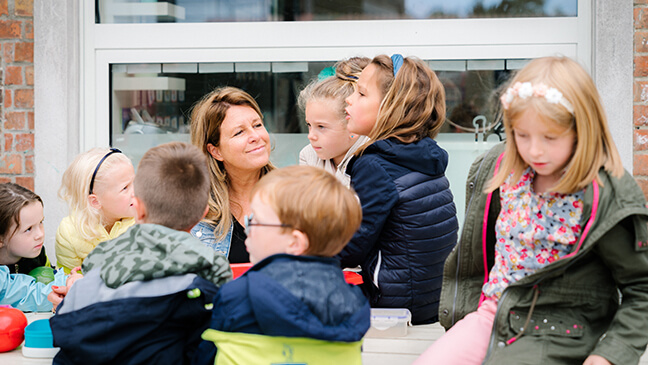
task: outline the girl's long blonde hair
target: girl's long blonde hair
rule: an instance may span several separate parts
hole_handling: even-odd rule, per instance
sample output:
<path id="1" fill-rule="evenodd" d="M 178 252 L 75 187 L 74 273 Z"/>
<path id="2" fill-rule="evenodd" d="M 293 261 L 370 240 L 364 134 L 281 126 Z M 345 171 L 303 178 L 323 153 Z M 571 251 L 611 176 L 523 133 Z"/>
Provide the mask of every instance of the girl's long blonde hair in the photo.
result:
<path id="1" fill-rule="evenodd" d="M 100 160 L 111 150 L 108 148 L 93 148 L 77 156 L 63 173 L 61 186 L 58 192 L 59 197 L 68 202 L 69 214 L 78 232 L 84 240 L 91 241 L 102 235 L 103 222 L 104 218 L 101 210 L 91 206 L 88 196 L 92 175 Z M 116 166 L 123 164 L 132 164 L 131 160 L 123 153 L 113 153 L 103 161 L 95 176 L 94 189 L 109 180 L 111 176 L 110 171 Z"/>
<path id="2" fill-rule="evenodd" d="M 379 109 L 376 123 L 368 136 L 370 141 L 356 151 L 356 155 L 360 155 L 372 142 L 389 138 L 394 138 L 405 143 L 411 143 L 419 141 L 426 137 L 435 138 L 439 132 L 445 119 L 445 89 L 436 75 L 424 61 L 414 57 L 405 57 L 402 65 L 394 78 L 392 59 L 386 55 L 378 55 L 370 62 L 377 67 L 377 84 L 384 96 Z"/>
<path id="3" fill-rule="evenodd" d="M 550 88 L 554 88 L 561 92 L 563 96 L 573 107 L 573 114 L 562 105 L 549 102 L 543 97 L 514 98 L 507 109 L 501 111 L 507 138 L 505 154 L 500 167 L 496 174 L 487 185 L 486 192 L 494 191 L 513 173 L 513 181 L 517 181 L 528 166 L 519 155 L 513 132 L 516 120 L 529 108 L 533 108 L 535 112 L 545 120 L 552 121 L 562 128 L 575 130 L 576 138 L 573 156 L 566 166 L 564 174 L 555 187 L 549 190 L 561 193 L 572 193 L 583 189 L 594 180 L 602 184 L 598 176 L 599 169 L 603 168 L 616 177 L 621 177 L 624 172 L 621 160 L 609 130 L 605 113 L 601 103 L 599 94 L 593 81 L 587 72 L 576 62 L 566 57 L 546 57 L 533 60 L 518 72 L 507 86 L 528 82 L 534 85 L 543 84 Z"/>
<path id="4" fill-rule="evenodd" d="M 263 121 L 263 115 L 255 99 L 243 90 L 233 87 L 220 87 L 207 94 L 193 106 L 191 114 L 191 143 L 201 149 L 207 157 L 211 183 L 211 191 L 208 203 L 209 207 L 209 212 L 203 221 L 216 225 L 214 233 L 217 240 L 221 240 L 228 234 L 228 230 L 232 222 L 232 216 L 230 206 L 229 190 L 231 186 L 231 180 L 222 162 L 217 160 L 208 152 L 207 145 L 211 144 L 218 147 L 220 139 L 220 128 L 230 107 L 234 105 L 241 106 L 247 106 L 253 109 Z M 260 177 L 272 170 L 274 167 L 270 162 L 260 170 Z"/>

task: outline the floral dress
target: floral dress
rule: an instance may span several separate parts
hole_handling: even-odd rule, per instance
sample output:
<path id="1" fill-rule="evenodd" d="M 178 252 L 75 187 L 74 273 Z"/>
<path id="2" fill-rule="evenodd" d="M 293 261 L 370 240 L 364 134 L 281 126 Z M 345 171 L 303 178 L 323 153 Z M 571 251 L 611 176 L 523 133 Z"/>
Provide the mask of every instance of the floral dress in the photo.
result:
<path id="1" fill-rule="evenodd" d="M 501 210 L 496 223 L 495 263 L 489 274 L 489 279 L 482 289 L 484 296 L 498 300 L 507 286 L 570 253 L 581 232 L 581 221 L 584 191 L 568 194 L 549 192 L 538 194 L 533 192 L 532 185 L 535 172 L 528 167 L 518 182 L 511 185 L 511 175 L 500 188 Z"/>

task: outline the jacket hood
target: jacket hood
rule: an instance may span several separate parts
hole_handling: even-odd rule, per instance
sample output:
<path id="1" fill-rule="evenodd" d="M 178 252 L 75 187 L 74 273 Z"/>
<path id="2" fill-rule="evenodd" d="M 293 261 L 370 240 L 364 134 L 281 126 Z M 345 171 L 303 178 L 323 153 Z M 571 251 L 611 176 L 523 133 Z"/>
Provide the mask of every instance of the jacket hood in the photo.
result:
<path id="1" fill-rule="evenodd" d="M 124 234 L 112 240 L 100 243 L 88 256 L 83 264 L 83 274 L 97 267 L 101 270 L 101 277 L 108 287 L 115 288 L 128 282 L 148 280 L 175 275 L 194 273 L 218 286 L 223 284 L 231 279 L 231 271 L 227 259 L 207 247 L 189 233 L 175 230 L 156 224 L 137 224 L 128 229 Z"/>
<path id="2" fill-rule="evenodd" d="M 448 153 L 437 144 L 437 142 L 430 138 L 425 138 L 419 141 L 411 143 L 404 143 L 390 137 L 389 139 L 376 141 L 365 150 L 363 154 L 376 154 L 391 162 L 408 168 L 414 171 L 420 172 L 432 176 L 444 174 L 448 163 Z"/>
<path id="3" fill-rule="evenodd" d="M 370 326 L 370 311 L 369 304 L 359 288 L 346 283 L 338 262 L 335 259 L 281 255 L 275 255 L 261 262 L 244 275 L 248 277 L 248 293 L 255 316 L 263 333 L 267 335 L 279 335 L 291 332 L 296 337 L 307 337 L 331 341 L 343 341 L 347 342 L 360 341 Z M 274 263 L 267 267 L 268 262 Z"/>

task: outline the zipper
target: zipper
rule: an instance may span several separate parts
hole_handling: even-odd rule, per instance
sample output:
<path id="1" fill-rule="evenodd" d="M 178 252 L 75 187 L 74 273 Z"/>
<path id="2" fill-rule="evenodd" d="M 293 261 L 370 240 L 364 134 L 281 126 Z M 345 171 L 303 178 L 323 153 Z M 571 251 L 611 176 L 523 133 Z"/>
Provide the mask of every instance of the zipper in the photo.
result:
<path id="1" fill-rule="evenodd" d="M 378 279 L 382 259 L 381 254 L 381 250 L 378 250 L 378 256 L 375 270 L 374 271 L 373 280 L 373 284 L 377 287 L 375 288 L 379 288 Z"/>

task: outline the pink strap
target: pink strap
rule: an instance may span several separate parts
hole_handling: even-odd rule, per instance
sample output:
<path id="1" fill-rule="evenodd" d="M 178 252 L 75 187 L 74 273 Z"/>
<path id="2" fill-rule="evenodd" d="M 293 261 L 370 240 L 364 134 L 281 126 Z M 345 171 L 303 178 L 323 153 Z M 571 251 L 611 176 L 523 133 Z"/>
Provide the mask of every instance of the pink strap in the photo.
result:
<path id="1" fill-rule="evenodd" d="M 482 250 L 484 270 L 484 283 L 485 285 L 488 281 L 489 274 L 487 260 L 487 245 L 486 241 L 487 237 L 487 228 L 489 211 L 493 192 L 491 191 L 487 196 L 483 219 L 482 230 Z M 503 153 L 498 157 L 493 175 L 494 177 L 497 172 L 505 153 Z M 479 305 L 486 299 L 484 294 L 482 290 L 480 297 Z"/>

